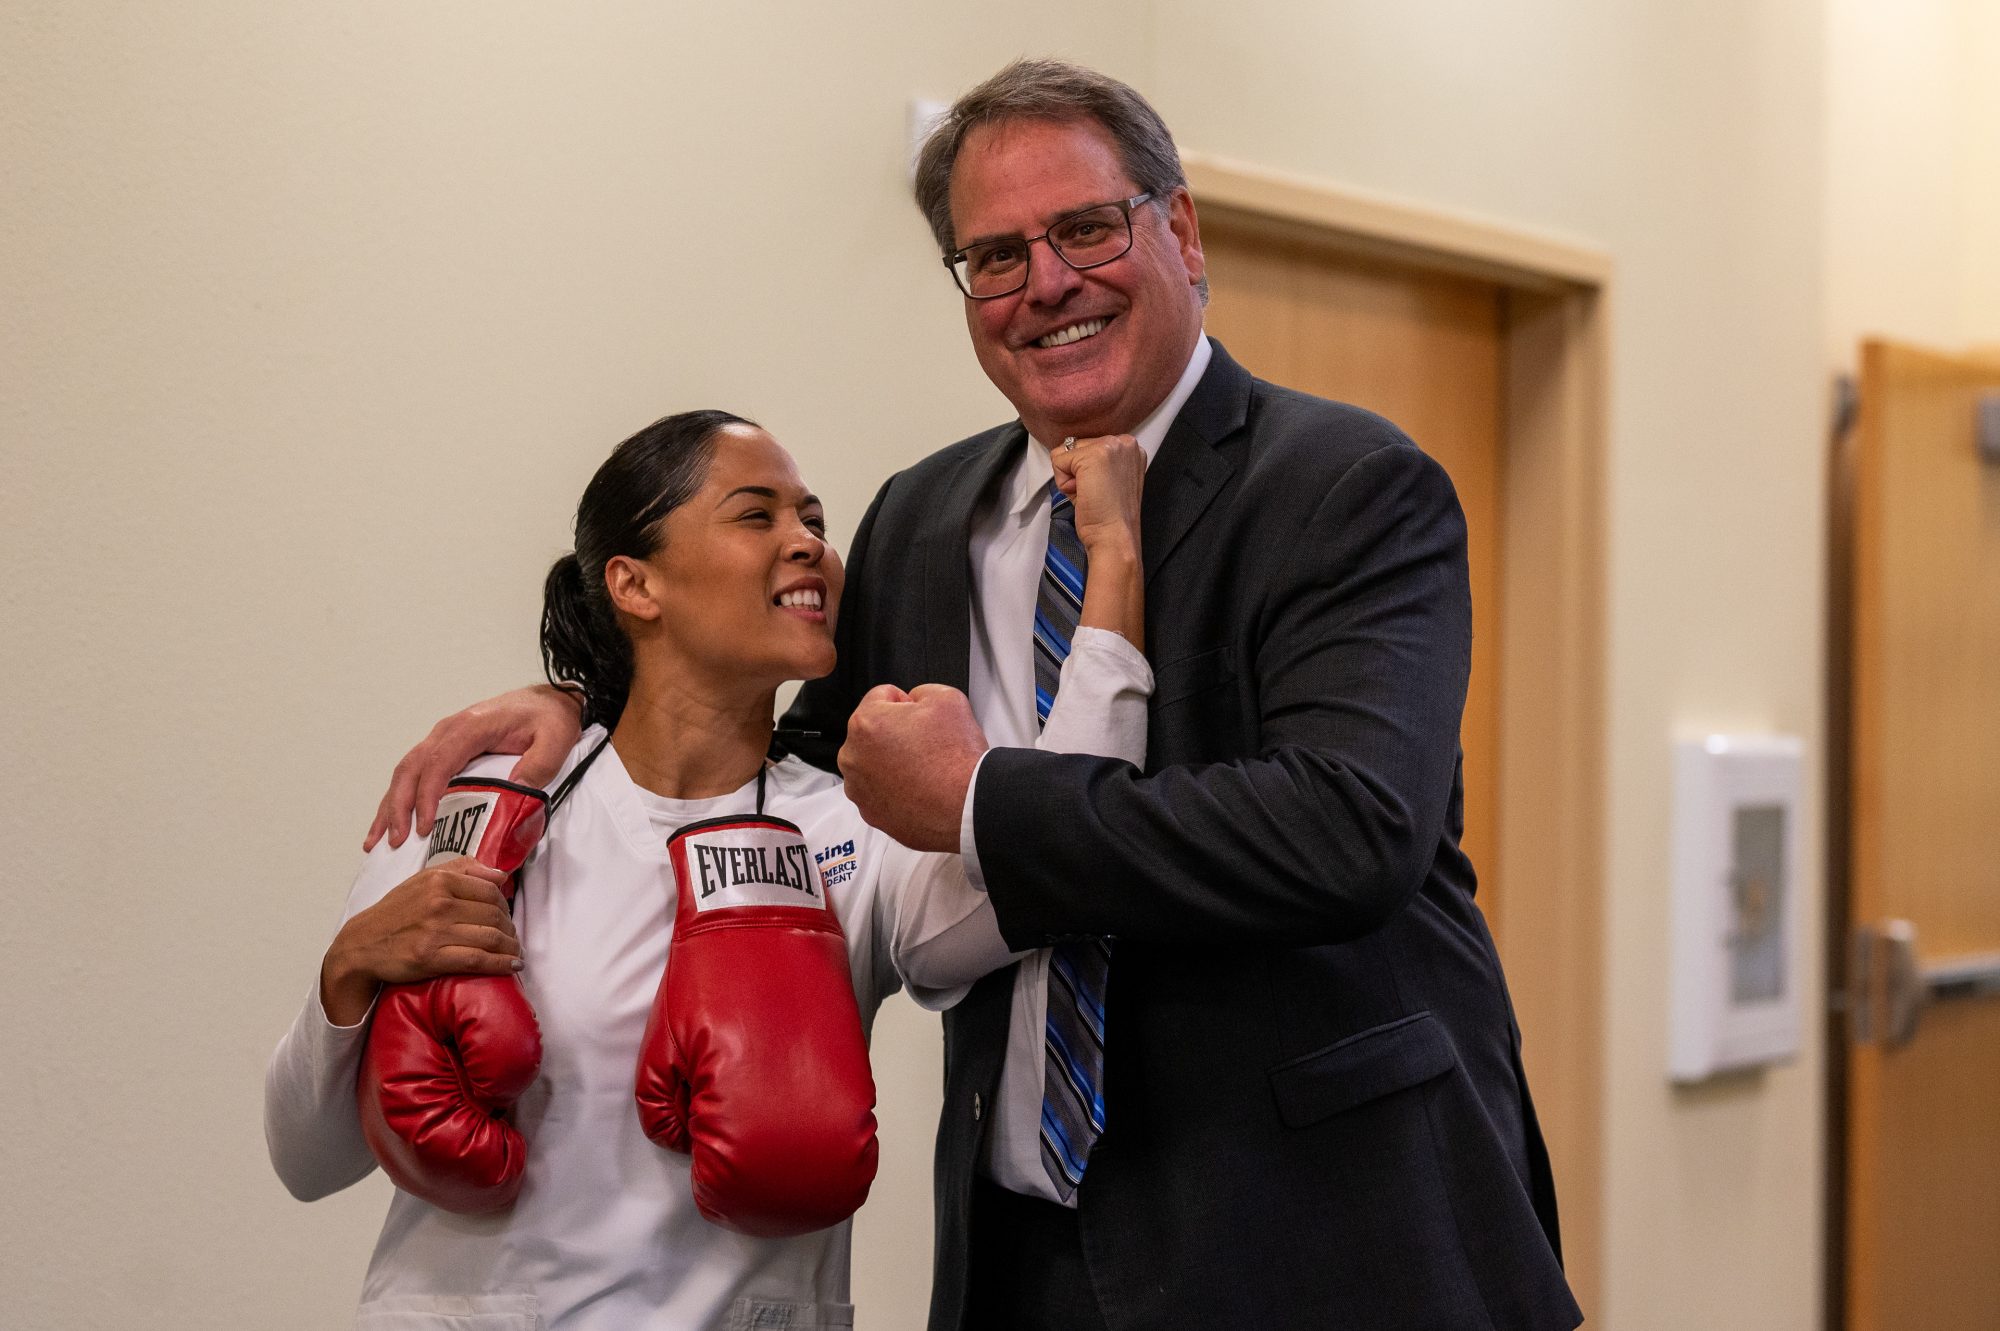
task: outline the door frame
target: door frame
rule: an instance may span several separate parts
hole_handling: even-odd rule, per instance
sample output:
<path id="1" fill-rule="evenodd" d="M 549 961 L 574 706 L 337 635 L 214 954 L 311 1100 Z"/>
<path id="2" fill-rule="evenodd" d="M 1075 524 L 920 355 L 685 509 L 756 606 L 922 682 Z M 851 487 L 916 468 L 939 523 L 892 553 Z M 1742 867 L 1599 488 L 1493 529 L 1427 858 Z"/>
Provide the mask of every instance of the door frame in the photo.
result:
<path id="1" fill-rule="evenodd" d="M 1498 786 L 1501 791 L 1535 791 L 1536 799 L 1502 799 L 1497 821 L 1498 868 L 1506 884 L 1490 923 L 1510 960 L 1509 988 L 1527 1038 L 1523 1051 L 1560 1189 L 1566 1267 L 1580 1304 L 1602 1307 L 1605 1062 L 1603 1044 L 1606 645 L 1604 599 L 1609 298 L 1614 266 L 1608 254 L 1579 242 L 1190 151 L 1182 159 L 1201 216 L 1241 232 L 1310 245 L 1344 256 L 1491 282 L 1501 287 L 1503 356 Z"/>

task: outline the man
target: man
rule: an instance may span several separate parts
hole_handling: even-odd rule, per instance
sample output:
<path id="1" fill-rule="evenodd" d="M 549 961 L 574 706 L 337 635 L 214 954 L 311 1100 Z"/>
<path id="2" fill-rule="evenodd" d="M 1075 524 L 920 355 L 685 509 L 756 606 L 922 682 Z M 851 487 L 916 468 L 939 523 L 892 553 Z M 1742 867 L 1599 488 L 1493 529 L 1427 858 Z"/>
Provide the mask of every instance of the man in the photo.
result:
<path id="1" fill-rule="evenodd" d="M 970 1327 L 1572 1328 L 1581 1319 L 1560 1271 L 1552 1182 L 1520 1068 L 1517 1030 L 1463 854 L 1457 741 L 1471 642 L 1463 520 L 1444 473 L 1382 419 L 1255 380 L 1200 333 L 1205 281 L 1197 218 L 1169 132 L 1134 90 L 1059 61 L 1012 65 L 955 104 L 920 158 L 917 196 L 962 291 L 974 353 L 1021 419 L 943 450 L 887 481 L 856 532 L 834 676 L 808 685 L 788 721 L 825 737 L 868 819 L 917 847 L 963 850 L 1011 945 L 1040 951 L 980 984 L 946 1019 L 946 1092 L 938 1142 L 933 1331 Z M 1113 433 L 1134 435 L 1150 460 L 1144 491 L 1145 650 L 1156 671 L 1147 767 L 1034 751 L 1038 707 L 1056 687 L 1081 567 L 1066 506 L 1051 497 L 1049 451 Z M 566 743 L 574 724 L 545 701 L 500 701 L 446 724 L 400 768 L 378 831 L 480 746 Z"/>

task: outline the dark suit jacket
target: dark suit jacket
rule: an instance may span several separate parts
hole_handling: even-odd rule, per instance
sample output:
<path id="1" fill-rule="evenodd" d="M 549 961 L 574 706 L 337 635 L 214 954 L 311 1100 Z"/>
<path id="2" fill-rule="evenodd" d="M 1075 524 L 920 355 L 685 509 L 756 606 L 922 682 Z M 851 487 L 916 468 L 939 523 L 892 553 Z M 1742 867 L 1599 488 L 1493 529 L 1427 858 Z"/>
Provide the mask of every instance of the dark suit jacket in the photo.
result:
<path id="1" fill-rule="evenodd" d="M 1457 742 L 1472 637 L 1462 514 L 1444 471 L 1380 417 L 1255 380 L 1219 348 L 1149 469 L 1143 504 L 1148 656 L 1156 669 L 1147 770 L 1094 757 L 995 749 L 981 767 L 974 802 L 978 854 L 1004 936 L 1017 949 L 1101 933 L 1118 939 L 1107 1002 L 1107 1121 L 1078 1200 L 1089 1274 L 1112 1328 L 1571 1328 L 1581 1319 L 1560 1270 L 1553 1184 L 1519 1064 L 1519 1035 L 1464 855 Z M 969 519 L 1023 443 L 1018 423 L 965 440 L 890 478 L 858 529 L 838 627 L 839 671 L 807 687 L 788 722 L 822 731 L 828 757 L 858 696 L 877 682 L 967 684 L 969 643 Z M 986 978 L 946 1019 L 946 1092 L 937 1150 L 933 1331 L 956 1331 L 964 1321 L 971 1180 L 1005 1048 L 1013 969 Z"/>

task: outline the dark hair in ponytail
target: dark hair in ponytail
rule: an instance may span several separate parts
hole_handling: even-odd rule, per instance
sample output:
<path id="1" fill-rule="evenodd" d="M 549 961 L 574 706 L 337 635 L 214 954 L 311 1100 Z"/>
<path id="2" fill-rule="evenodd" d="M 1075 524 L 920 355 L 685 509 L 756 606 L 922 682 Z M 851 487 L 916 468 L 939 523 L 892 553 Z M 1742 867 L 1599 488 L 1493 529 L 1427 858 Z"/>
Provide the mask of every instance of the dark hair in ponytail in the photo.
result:
<path id="1" fill-rule="evenodd" d="M 556 560 L 546 577 L 540 642 L 546 675 L 551 683 L 579 688 L 584 697 L 584 722 L 614 727 L 627 701 L 634 671 L 632 645 L 615 614 L 604 581 L 605 566 L 612 557 L 648 558 L 660 548 L 662 521 L 701 489 L 714 453 L 716 433 L 729 425 L 755 426 L 743 417 L 717 410 L 698 410 L 665 417 L 624 440 L 594 474 L 580 501 L 575 520 L 575 551 Z"/>

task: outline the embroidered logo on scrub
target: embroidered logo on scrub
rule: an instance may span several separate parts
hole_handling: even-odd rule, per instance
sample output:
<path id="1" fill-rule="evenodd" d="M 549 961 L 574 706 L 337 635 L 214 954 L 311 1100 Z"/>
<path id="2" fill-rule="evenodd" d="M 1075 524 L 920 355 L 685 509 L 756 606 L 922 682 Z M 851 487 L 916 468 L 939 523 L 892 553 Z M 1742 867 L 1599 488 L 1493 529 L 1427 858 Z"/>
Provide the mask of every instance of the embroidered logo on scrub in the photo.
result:
<path id="1" fill-rule="evenodd" d="M 819 851 L 814 857 L 828 889 L 843 885 L 852 877 L 856 869 L 855 844 L 852 839 Z"/>
<path id="2" fill-rule="evenodd" d="M 755 905 L 827 908 L 808 849 L 799 833 L 769 826 L 738 826 L 691 832 L 684 837 L 685 866 L 697 911 Z"/>

